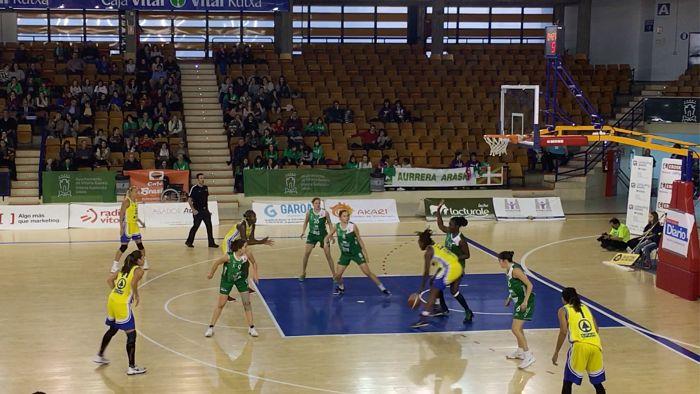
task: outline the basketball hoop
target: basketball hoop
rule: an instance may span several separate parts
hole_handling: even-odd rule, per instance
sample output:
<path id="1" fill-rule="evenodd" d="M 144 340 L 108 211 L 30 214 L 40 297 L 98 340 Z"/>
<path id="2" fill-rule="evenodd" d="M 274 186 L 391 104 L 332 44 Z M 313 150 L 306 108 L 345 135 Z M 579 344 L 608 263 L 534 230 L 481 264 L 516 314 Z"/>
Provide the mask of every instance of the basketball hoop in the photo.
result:
<path id="1" fill-rule="evenodd" d="M 485 135 L 484 139 L 490 148 L 490 156 L 497 156 L 506 155 L 508 146 L 511 140 L 514 135 Z"/>

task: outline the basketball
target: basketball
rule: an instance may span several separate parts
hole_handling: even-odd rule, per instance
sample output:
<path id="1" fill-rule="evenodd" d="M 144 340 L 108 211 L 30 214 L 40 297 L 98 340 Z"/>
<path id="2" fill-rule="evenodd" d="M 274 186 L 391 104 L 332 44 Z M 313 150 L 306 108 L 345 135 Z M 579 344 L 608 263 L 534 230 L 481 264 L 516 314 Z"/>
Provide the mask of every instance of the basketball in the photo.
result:
<path id="1" fill-rule="evenodd" d="M 420 297 L 418 293 L 413 293 L 409 295 L 408 300 L 408 306 L 412 309 L 416 309 L 421 303 Z"/>

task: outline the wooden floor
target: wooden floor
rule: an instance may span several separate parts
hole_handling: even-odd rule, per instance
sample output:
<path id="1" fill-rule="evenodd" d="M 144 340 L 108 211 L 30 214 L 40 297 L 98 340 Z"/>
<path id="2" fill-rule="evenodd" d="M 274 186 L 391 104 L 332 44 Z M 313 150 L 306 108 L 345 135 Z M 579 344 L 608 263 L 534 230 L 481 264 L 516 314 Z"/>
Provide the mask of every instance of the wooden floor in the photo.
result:
<path id="1" fill-rule="evenodd" d="M 28 393 L 39 389 L 49 393 L 182 393 L 311 392 L 386 393 L 557 393 L 560 389 L 565 351 L 560 354 L 560 366 L 553 366 L 550 360 L 557 330 L 534 330 L 526 333 L 538 361 L 525 372 L 503 356 L 515 347 L 510 331 L 427 334 L 334 336 L 282 338 L 260 297 L 253 296 L 253 307 L 260 338 L 248 338 L 240 304 L 229 304 L 222 317 L 215 337 L 203 337 L 215 300 L 217 280 L 207 281 L 208 261 L 219 256 L 220 251 L 204 248 L 204 241 L 197 241 L 195 250 L 183 246 L 187 228 L 143 230 L 151 268 L 141 288 L 141 304 L 136 311 L 138 329 L 137 362 L 149 369 L 147 375 L 127 377 L 123 334 L 116 336 L 107 353 L 113 364 L 100 368 L 91 362 L 103 333 L 107 289 L 104 283 L 117 245 L 115 231 L 91 230 L 0 232 L 0 307 L 4 313 L 0 319 L 0 391 L 4 393 Z M 472 222 L 465 232 L 470 238 L 495 250 L 512 249 L 533 270 L 560 284 L 577 287 L 581 294 L 658 334 L 683 342 L 686 349 L 700 353 L 700 302 L 688 302 L 654 288 L 654 276 L 643 272 L 628 272 L 600 263 L 610 257 L 596 246 L 594 237 L 606 228 L 608 216 L 574 216 L 565 222 L 516 223 Z M 697 393 L 700 389 L 700 364 L 629 328 L 602 328 L 608 393 Z M 420 253 L 412 237 L 398 237 L 425 228 L 426 223 L 411 218 L 400 225 L 362 225 L 366 241 L 374 271 L 382 275 L 416 275 L 420 273 Z M 296 277 L 304 245 L 297 237 L 300 228 L 260 227 L 257 233 L 277 237 L 274 247 L 255 246 L 262 278 Z M 493 258 L 473 247 L 469 273 L 499 273 Z M 308 276 L 327 276 L 327 266 L 318 252 L 313 253 Z M 180 318 L 172 317 L 164 308 L 166 301 L 178 296 L 170 305 Z M 586 379 L 576 392 L 593 393 Z M 356 267 L 350 268 L 348 275 L 359 275 Z M 230 224 L 217 229 L 222 235 Z"/>

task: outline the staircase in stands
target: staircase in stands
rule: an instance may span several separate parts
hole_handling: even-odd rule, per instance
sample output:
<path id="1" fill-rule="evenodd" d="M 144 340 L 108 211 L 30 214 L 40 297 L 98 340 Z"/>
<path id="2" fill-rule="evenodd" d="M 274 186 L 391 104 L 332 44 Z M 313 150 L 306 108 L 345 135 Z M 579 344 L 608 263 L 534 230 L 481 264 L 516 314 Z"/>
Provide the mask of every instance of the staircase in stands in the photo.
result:
<path id="1" fill-rule="evenodd" d="M 233 192 L 234 179 L 232 169 L 227 163 L 230 157 L 227 137 L 223 125 L 223 116 L 221 107 L 218 101 L 218 89 L 214 65 L 210 63 L 186 62 L 180 62 L 182 77 L 182 97 L 187 141 L 191 162 L 191 169 L 193 178 L 197 173 L 204 172 L 210 195 L 210 201 L 214 200 L 218 201 L 219 209 L 219 215 L 221 219 L 233 219 L 238 216 L 238 208 L 237 199 Z"/>
<path id="2" fill-rule="evenodd" d="M 40 203 L 39 192 L 39 182 L 38 175 L 40 152 L 38 149 L 21 147 L 17 148 L 15 162 L 17 169 L 17 181 L 12 181 L 11 188 L 11 197 L 8 203 L 16 205 L 34 205 Z"/>
<path id="3" fill-rule="evenodd" d="M 643 84 L 638 88 L 642 89 L 636 93 L 626 105 L 622 105 L 617 111 L 616 109 L 615 117 L 608 120 L 608 125 L 613 125 L 627 113 L 632 108 L 645 98 L 662 96 L 667 84 L 663 82 L 654 82 L 656 83 Z"/>

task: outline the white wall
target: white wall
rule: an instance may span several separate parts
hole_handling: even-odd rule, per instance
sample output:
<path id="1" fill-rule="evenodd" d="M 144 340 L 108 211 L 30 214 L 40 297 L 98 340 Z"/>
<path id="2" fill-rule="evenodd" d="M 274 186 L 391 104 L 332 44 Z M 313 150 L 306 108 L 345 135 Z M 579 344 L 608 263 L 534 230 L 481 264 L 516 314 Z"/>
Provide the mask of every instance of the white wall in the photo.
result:
<path id="1" fill-rule="evenodd" d="M 674 80 L 687 69 L 688 41 L 679 39 L 682 33 L 695 32 L 700 32 L 700 0 L 663 0 L 659 2 L 671 2 L 671 16 L 655 16 L 655 28 L 651 58 L 652 66 L 651 79 L 661 81 Z"/>
<path id="2" fill-rule="evenodd" d="M 683 32 L 700 32 L 700 0 L 592 0 L 591 11 L 591 39 L 589 51 L 589 58 L 593 64 L 630 64 L 635 70 L 635 79 L 643 81 L 667 81 L 674 80 L 686 70 L 687 64 L 688 41 L 679 39 Z M 565 12 L 565 47 L 572 53 L 583 51 L 576 48 L 576 6 L 568 6 Z M 657 3 L 671 3 L 671 16 L 656 16 Z M 644 24 L 646 20 L 654 20 L 654 32 L 644 32 Z"/>
<path id="3" fill-rule="evenodd" d="M 0 41 L 5 43 L 10 42 L 17 42 L 17 16 L 16 12 L 4 11 L 0 13 Z"/>

